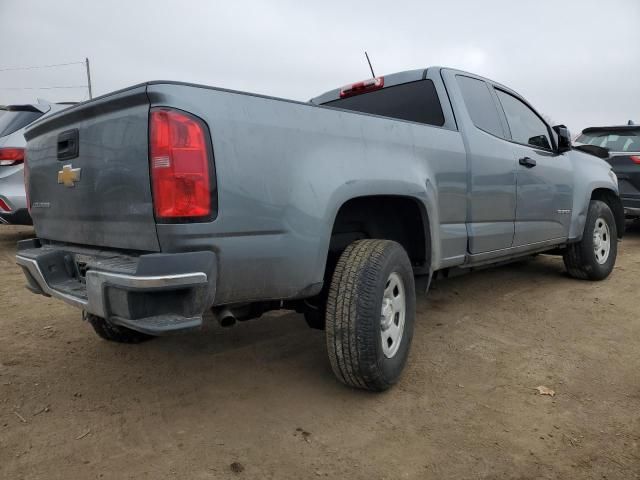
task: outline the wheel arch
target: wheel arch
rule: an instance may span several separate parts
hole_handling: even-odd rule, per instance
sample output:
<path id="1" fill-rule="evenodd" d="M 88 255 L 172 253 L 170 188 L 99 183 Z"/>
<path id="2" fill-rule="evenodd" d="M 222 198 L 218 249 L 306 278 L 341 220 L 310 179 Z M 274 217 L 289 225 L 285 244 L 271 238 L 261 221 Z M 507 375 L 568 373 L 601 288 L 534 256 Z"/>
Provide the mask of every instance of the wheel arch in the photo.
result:
<path id="1" fill-rule="evenodd" d="M 368 235 L 360 238 L 383 238 L 396 241 L 401 244 L 408 254 L 417 273 L 429 273 L 431 268 L 434 256 L 434 235 L 436 231 L 432 225 L 433 217 L 423 199 L 410 195 L 382 193 L 376 194 L 358 195 L 344 199 L 337 207 L 333 215 L 329 243 L 329 251 L 340 251 L 347 247 L 344 243 L 350 241 L 349 233 L 362 233 Z M 386 226 L 381 223 L 391 217 L 396 217 Z M 349 227 L 357 227 L 364 228 L 362 232 L 357 232 Z M 415 228 L 413 221 L 419 222 L 419 227 Z M 360 222 L 353 222 L 354 218 Z"/>

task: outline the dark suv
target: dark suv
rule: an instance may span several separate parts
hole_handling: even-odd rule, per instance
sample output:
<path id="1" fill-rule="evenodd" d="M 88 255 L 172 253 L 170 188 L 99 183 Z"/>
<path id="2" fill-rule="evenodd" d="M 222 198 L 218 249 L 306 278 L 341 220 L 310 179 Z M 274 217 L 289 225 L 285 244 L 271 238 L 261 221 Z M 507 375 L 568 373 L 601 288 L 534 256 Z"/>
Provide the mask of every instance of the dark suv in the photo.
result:
<path id="1" fill-rule="evenodd" d="M 620 126 L 591 127 L 583 130 L 581 135 L 577 138 L 575 142 L 609 149 L 609 155 L 606 159 L 612 166 L 614 173 L 618 176 L 620 196 L 623 202 L 626 217 L 640 219 L 640 125 L 635 125 L 630 120 L 628 125 Z"/>

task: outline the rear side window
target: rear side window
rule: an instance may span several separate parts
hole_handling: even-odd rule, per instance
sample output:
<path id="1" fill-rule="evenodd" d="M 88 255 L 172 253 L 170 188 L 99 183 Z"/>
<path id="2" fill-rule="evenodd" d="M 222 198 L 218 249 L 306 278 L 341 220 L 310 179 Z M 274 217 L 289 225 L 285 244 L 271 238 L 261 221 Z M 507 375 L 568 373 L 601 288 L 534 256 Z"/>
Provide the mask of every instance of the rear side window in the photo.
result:
<path id="1" fill-rule="evenodd" d="M 610 130 L 585 131 L 575 140 L 580 143 L 607 148 L 611 151 L 616 152 L 640 152 L 640 129 L 634 130 L 617 130 L 614 129 Z"/>
<path id="2" fill-rule="evenodd" d="M 42 112 L 26 111 L 0 110 L 0 137 L 7 136 L 28 125 L 37 119 L 42 116 Z"/>
<path id="3" fill-rule="evenodd" d="M 463 97 L 466 107 L 475 126 L 480 129 L 486 132 L 499 137 L 504 138 L 504 132 L 500 120 L 499 114 L 489 88 L 485 82 L 477 79 L 460 75 L 457 75 L 457 81 Z"/>
<path id="4" fill-rule="evenodd" d="M 497 95 L 504 111 L 511 134 L 512 140 L 519 143 L 529 145 L 540 148 L 552 150 L 548 127 L 539 116 L 530 108 L 524 103 L 515 97 L 503 91 L 496 89 Z"/>
<path id="5" fill-rule="evenodd" d="M 322 105 L 383 116 L 437 126 L 444 126 L 444 114 L 433 82 L 428 79 L 385 88 L 367 93 L 328 102 Z"/>

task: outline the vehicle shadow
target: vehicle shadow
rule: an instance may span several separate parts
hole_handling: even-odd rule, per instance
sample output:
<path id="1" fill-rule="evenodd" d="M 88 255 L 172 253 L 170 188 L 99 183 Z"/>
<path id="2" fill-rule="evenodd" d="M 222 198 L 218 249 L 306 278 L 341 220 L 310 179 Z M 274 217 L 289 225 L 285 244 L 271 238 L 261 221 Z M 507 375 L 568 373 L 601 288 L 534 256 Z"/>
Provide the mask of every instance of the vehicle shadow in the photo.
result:
<path id="1" fill-rule="evenodd" d="M 239 393 L 249 389 L 264 389 L 268 392 L 276 383 L 287 392 L 285 385 L 292 384 L 299 388 L 303 385 L 319 394 L 334 394 L 339 391 L 353 392 L 341 386 L 333 376 L 326 352 L 324 332 L 310 329 L 301 314 L 283 311 L 267 314 L 258 319 L 238 323 L 231 327 L 219 327 L 213 319 L 200 331 L 181 335 L 161 337 L 139 345 L 124 345 L 114 344 L 96 339 L 93 348 L 100 364 L 108 370 L 119 370 L 128 386 L 125 391 L 138 391 L 140 382 L 145 388 L 167 390 L 181 396 L 184 391 L 201 391 L 205 397 L 211 395 L 215 396 L 222 391 Z M 97 372 L 77 371 L 77 375 L 86 376 L 88 381 Z M 124 357 L 133 361 L 122 361 Z"/>
<path id="2" fill-rule="evenodd" d="M 185 389 L 211 392 L 211 388 L 230 391 L 261 388 L 268 390 L 277 384 L 286 392 L 290 383 L 299 388 L 309 389 L 320 395 L 362 396 L 365 392 L 343 387 L 335 378 L 329 363 L 325 341 L 325 332 L 311 329 L 307 326 L 302 315 L 293 312 L 277 311 L 246 322 L 239 322 L 231 328 L 219 327 L 212 318 L 202 331 L 191 334 L 163 337 L 135 346 L 113 344 L 97 340 L 93 343 L 98 363 L 108 370 L 118 370 L 129 383 L 129 388 L 137 390 L 139 381 L 151 388 L 168 389 L 177 392 Z M 439 320 L 431 314 L 434 310 L 445 314 L 473 291 L 480 295 L 479 285 L 496 282 L 508 283 L 504 291 L 530 290 L 532 285 L 564 281 L 562 261 L 532 259 L 435 282 L 430 293 L 417 292 L 417 313 L 414 342 L 425 343 L 439 327 Z M 78 375 L 90 377 L 97 372 L 77 371 Z"/>
<path id="3" fill-rule="evenodd" d="M 222 328 L 210 317 L 202 331 L 184 335 L 163 337 L 138 345 L 119 345 L 97 339 L 88 325 L 67 325 L 64 329 L 75 358 L 91 359 L 78 362 L 70 362 L 69 352 L 61 348 L 59 360 L 51 364 L 51 368 L 63 368 L 81 385 L 93 385 L 97 377 L 103 378 L 106 385 L 118 384 L 126 395 L 134 394 L 150 402 L 154 401 L 153 392 L 180 397 L 189 394 L 193 403 L 207 402 L 225 391 L 243 395 L 255 389 L 275 390 L 277 385 L 282 395 L 295 395 L 295 389 L 305 388 L 322 397 L 337 395 L 344 397 L 360 396 L 367 393 L 343 387 L 335 378 L 328 361 L 324 332 L 308 328 L 302 315 L 284 311 L 269 313 L 258 319 L 238 323 L 230 328 Z M 417 312 L 414 343 L 422 346 L 413 348 L 429 351 L 429 342 L 439 333 L 441 325 L 450 321 L 451 312 L 460 311 L 461 300 L 466 304 L 465 311 L 490 311 L 496 299 L 515 298 L 519 295 L 529 295 L 532 289 L 543 287 L 550 290 L 571 288 L 575 281 L 566 275 L 563 263 L 559 257 L 541 255 L 501 266 L 482 269 L 469 274 L 435 281 L 428 293 L 417 291 Z M 0 231 L 0 242 L 13 242 L 34 235 L 31 229 L 22 227 L 8 232 Z M 628 234 L 640 238 L 640 223 L 628 225 Z"/>

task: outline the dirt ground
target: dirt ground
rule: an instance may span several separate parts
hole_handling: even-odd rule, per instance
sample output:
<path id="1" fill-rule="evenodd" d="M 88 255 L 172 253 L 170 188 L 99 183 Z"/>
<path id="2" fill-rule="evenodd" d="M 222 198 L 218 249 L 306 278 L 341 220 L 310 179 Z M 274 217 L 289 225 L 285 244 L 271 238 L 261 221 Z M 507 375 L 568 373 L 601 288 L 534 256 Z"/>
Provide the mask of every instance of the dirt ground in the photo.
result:
<path id="1" fill-rule="evenodd" d="M 560 258 L 540 256 L 530 261 L 441 281 L 428 295 L 419 295 L 416 329 L 408 366 L 399 385 L 382 395 L 348 389 L 335 381 L 326 357 L 323 332 L 309 330 L 299 314 L 272 315 L 227 329 L 213 328 L 198 334 L 160 339 L 129 347 L 100 340 L 72 307 L 28 292 L 13 259 L 16 241 L 33 235 L 29 228 L 0 227 L 0 479 L 85 479 L 335 478 L 516 479 L 640 478 L 640 228 L 634 227 L 621 245 L 618 265 L 609 280 L 597 284 L 567 278 Z M 535 387 L 546 386 L 556 391 L 555 397 L 538 395 Z"/>

